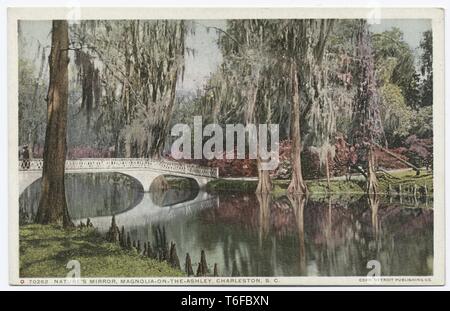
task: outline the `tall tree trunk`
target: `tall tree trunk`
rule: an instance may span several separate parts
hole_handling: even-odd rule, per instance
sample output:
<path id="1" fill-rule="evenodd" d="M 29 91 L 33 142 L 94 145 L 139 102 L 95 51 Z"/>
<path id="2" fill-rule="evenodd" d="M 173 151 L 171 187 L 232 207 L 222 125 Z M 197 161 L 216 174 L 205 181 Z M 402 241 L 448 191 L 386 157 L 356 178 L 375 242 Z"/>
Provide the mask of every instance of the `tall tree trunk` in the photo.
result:
<path id="1" fill-rule="evenodd" d="M 307 193 L 307 188 L 304 182 L 302 174 L 301 161 L 301 150 L 300 119 L 300 108 L 299 87 L 296 63 L 293 61 L 291 71 L 292 87 L 292 91 L 291 118 L 291 139 L 292 145 L 291 149 L 292 171 L 292 178 L 288 190 L 289 193 Z"/>
<path id="2" fill-rule="evenodd" d="M 384 135 L 383 127 L 381 123 L 380 102 L 380 96 L 378 96 L 373 53 L 371 41 L 371 37 L 368 24 L 365 20 L 360 20 L 357 35 L 357 55 L 358 60 L 357 73 L 355 77 L 357 80 L 357 90 L 354 101 L 352 128 L 352 143 L 354 144 L 363 142 L 361 151 L 366 153 L 367 157 L 367 171 L 366 175 L 367 183 L 367 191 L 369 195 L 378 193 L 378 183 L 375 171 L 375 163 L 374 148 L 375 144 L 383 139 Z"/>
<path id="3" fill-rule="evenodd" d="M 269 172 L 269 170 L 262 170 L 261 167 L 261 160 L 259 156 L 257 160 L 258 172 L 258 184 L 255 192 L 258 193 L 270 193 L 272 189 L 272 184 Z"/>
<path id="4" fill-rule="evenodd" d="M 66 227 L 74 226 L 69 216 L 65 194 L 64 172 L 65 170 L 66 148 L 67 111 L 68 97 L 68 65 L 69 61 L 68 54 L 69 41 L 68 34 L 68 22 L 64 20 L 54 20 L 52 26 L 52 42 L 51 53 L 49 59 L 50 77 L 48 93 L 47 112 L 47 122 L 43 161 L 42 190 L 38 209 L 35 222 L 43 224 L 57 224 Z"/>
<path id="5" fill-rule="evenodd" d="M 272 185 L 269 173 L 269 171 L 261 169 L 261 159 L 259 153 L 259 145 L 258 148 L 258 155 L 257 159 L 258 175 L 258 183 L 255 193 L 270 193 L 272 189 Z M 245 114 L 246 123 L 247 125 L 255 122 L 255 114 L 256 104 L 259 87 L 259 75 L 257 73 L 256 84 L 253 88 L 251 95 L 251 99 L 248 104 Z M 258 141 L 253 143 L 259 144 L 259 138 Z"/>

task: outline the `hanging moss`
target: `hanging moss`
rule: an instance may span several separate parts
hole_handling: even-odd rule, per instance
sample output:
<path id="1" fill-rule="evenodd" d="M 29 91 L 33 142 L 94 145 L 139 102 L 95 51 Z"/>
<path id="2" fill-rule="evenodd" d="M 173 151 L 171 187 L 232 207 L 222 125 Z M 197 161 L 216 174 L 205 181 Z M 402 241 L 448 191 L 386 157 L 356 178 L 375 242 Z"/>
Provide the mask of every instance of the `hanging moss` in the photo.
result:
<path id="1" fill-rule="evenodd" d="M 357 34 L 357 53 L 358 61 L 356 81 L 357 83 L 357 91 L 354 99 L 353 114 L 353 119 L 351 135 L 351 142 L 356 144 L 375 143 L 382 143 L 384 136 L 384 130 L 381 122 L 380 109 L 380 99 L 377 88 L 376 81 L 373 55 L 369 30 L 366 21 L 360 20 L 359 27 Z"/>
<path id="2" fill-rule="evenodd" d="M 98 107 L 100 102 L 101 92 L 100 76 L 99 71 L 94 65 L 94 61 L 92 56 L 88 53 L 82 50 L 75 50 L 75 64 L 78 70 L 79 70 L 78 79 L 81 85 L 82 92 L 81 99 L 81 110 L 85 112 L 86 116 L 87 128 L 88 130 L 90 128 L 92 112 L 94 107 Z"/>
<path id="3" fill-rule="evenodd" d="M 91 110 L 98 106 L 102 106 L 102 122 L 120 130 L 120 134 L 116 134 L 117 140 L 125 143 L 126 156 L 151 157 L 159 157 L 162 152 L 171 119 L 175 96 L 176 85 L 179 75 L 184 75 L 185 34 L 188 28 L 185 21 L 175 20 L 119 20 L 117 21 L 99 21 L 95 24 L 85 23 L 82 27 L 78 27 L 77 31 L 87 47 L 88 53 L 83 50 L 77 53 L 76 61 L 81 73 L 80 77 L 82 88 L 82 109 L 86 112 L 88 124 L 91 117 Z M 104 94 L 116 94 L 119 100 L 101 100 L 102 86 L 106 89 Z M 96 68 L 93 62 L 93 57 L 102 65 Z M 102 105 L 112 105 L 115 107 L 106 109 Z"/>

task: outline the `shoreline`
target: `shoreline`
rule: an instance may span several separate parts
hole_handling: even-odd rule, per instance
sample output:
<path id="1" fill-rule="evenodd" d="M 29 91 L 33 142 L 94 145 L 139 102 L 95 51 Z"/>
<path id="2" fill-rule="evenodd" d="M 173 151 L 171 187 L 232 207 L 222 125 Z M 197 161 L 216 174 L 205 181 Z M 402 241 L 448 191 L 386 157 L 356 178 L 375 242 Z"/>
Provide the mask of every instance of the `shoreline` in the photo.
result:
<path id="1" fill-rule="evenodd" d="M 390 171 L 390 176 L 386 174 L 379 174 L 378 176 L 380 195 L 413 195 L 415 184 L 417 195 L 424 196 L 423 191 L 426 191 L 426 196 L 433 196 L 433 174 L 422 170 L 420 175 L 416 176 L 414 171 L 409 170 Z M 357 179 L 353 178 L 349 182 L 341 177 L 330 179 L 330 188 L 328 188 L 327 181 L 322 179 L 316 180 L 305 180 L 310 195 L 345 194 L 359 194 L 363 195 L 367 194 L 365 187 L 365 180 Z M 254 193 L 256 189 L 258 182 L 257 178 L 232 178 L 222 178 L 209 182 L 206 186 L 206 190 L 211 193 L 237 192 L 246 193 Z M 286 190 L 291 180 L 283 180 L 277 179 L 272 181 L 273 187 L 271 194 L 276 197 L 288 194 Z"/>

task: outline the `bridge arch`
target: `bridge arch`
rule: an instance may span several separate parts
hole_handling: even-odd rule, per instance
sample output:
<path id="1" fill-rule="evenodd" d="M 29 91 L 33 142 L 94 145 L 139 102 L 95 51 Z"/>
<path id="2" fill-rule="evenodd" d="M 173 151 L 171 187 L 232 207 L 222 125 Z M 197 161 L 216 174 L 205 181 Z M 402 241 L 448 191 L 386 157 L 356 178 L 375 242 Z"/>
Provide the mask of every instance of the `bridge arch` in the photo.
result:
<path id="1" fill-rule="evenodd" d="M 19 172 L 19 195 L 23 193 L 27 188 L 42 177 L 42 172 L 40 171 L 36 171 L 32 172 L 29 172 L 25 173 Z"/>
<path id="2" fill-rule="evenodd" d="M 195 165 L 169 161 L 158 161 L 142 158 L 121 158 L 93 159 L 66 160 L 66 173 L 82 173 L 113 172 L 120 173 L 134 178 L 140 182 L 143 187 L 144 192 L 148 192 L 152 183 L 158 176 L 165 175 L 169 175 L 194 179 L 197 183 L 199 188 L 203 188 L 209 181 L 218 177 L 218 170 L 214 168 L 202 167 Z M 19 194 L 21 193 L 36 180 L 42 177 L 42 172 L 43 160 L 30 160 L 30 164 L 28 169 L 19 168 Z"/>
<path id="3" fill-rule="evenodd" d="M 154 205 L 150 195 L 150 193 L 145 193 L 140 203 L 133 208 L 124 211 L 119 213 L 115 214 L 116 223 L 120 226 L 124 226 L 127 228 L 135 226 L 149 225 L 157 221 L 167 221 L 181 215 L 188 215 L 200 209 L 217 207 L 219 203 L 218 197 L 213 196 L 204 191 L 200 191 L 194 199 L 187 202 L 182 202 L 162 208 Z M 90 219 L 94 226 L 102 232 L 106 232 L 110 226 L 112 216 L 101 216 L 97 217 L 91 217 Z M 77 219 L 76 221 L 86 222 L 86 219 Z"/>

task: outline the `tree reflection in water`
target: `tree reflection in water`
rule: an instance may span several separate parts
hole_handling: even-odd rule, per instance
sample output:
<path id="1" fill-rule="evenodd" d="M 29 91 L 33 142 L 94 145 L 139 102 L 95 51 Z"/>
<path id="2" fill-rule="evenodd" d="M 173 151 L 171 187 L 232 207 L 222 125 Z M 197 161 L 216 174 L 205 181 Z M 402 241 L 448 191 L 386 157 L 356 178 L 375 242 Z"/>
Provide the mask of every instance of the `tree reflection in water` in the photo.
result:
<path id="1" fill-rule="evenodd" d="M 383 275 L 431 275 L 433 267 L 433 210 L 427 207 L 432 199 L 416 200 L 407 196 L 384 197 L 380 196 L 367 197 L 331 196 L 320 197 L 284 196 L 275 199 L 268 194 L 262 195 L 236 193 L 219 195 L 219 206 L 200 208 L 188 213 L 178 213 L 176 217 L 163 220 L 151 219 L 144 225 L 126 226 L 133 240 L 154 241 L 151 225 L 165 227 L 167 240 L 176 242 L 178 254 L 190 253 L 193 265 L 199 262 L 201 249 L 205 250 L 209 265 L 217 262 L 221 276 L 229 276 L 233 273 L 243 276 L 363 276 L 367 275 L 367 261 L 380 260 Z M 143 188 L 121 175 L 113 177 L 84 177 L 68 183 L 69 211 L 80 218 L 110 215 L 133 207 L 139 201 Z M 197 191 L 170 190 L 162 194 L 154 193 L 152 198 L 159 202 L 158 208 L 169 208 L 173 204 L 196 197 Z M 21 210 L 32 211 L 39 186 L 26 190 L 20 199 Z"/>
<path id="2" fill-rule="evenodd" d="M 306 275 L 306 263 L 305 244 L 304 221 L 304 209 L 307 198 L 304 194 L 298 194 L 296 195 L 289 195 L 288 198 L 290 202 L 293 211 L 293 215 L 294 215 L 298 233 L 298 242 L 299 264 L 299 268 L 300 276 Z"/>
<path id="3" fill-rule="evenodd" d="M 330 196 L 324 198 L 284 197 L 274 200 L 267 196 L 220 196 L 220 208 L 201 211 L 198 219 L 202 221 L 201 236 L 207 238 L 197 242 L 212 245 L 222 245 L 224 270 L 231 273 L 233 263 L 237 262 L 238 267 L 244 263 L 251 268 L 248 275 L 367 275 L 366 265 L 369 260 L 377 259 L 390 268 L 383 270 L 391 275 L 403 275 L 412 270 L 415 275 L 429 275 L 432 270 L 424 263 L 432 257 L 433 211 L 422 207 L 418 209 L 403 206 L 398 203 L 386 203 L 378 196 L 370 198 L 365 196 L 355 199 L 334 198 Z M 413 210 L 419 210 L 421 213 L 414 214 Z M 400 254 L 399 249 L 405 250 Z"/>

